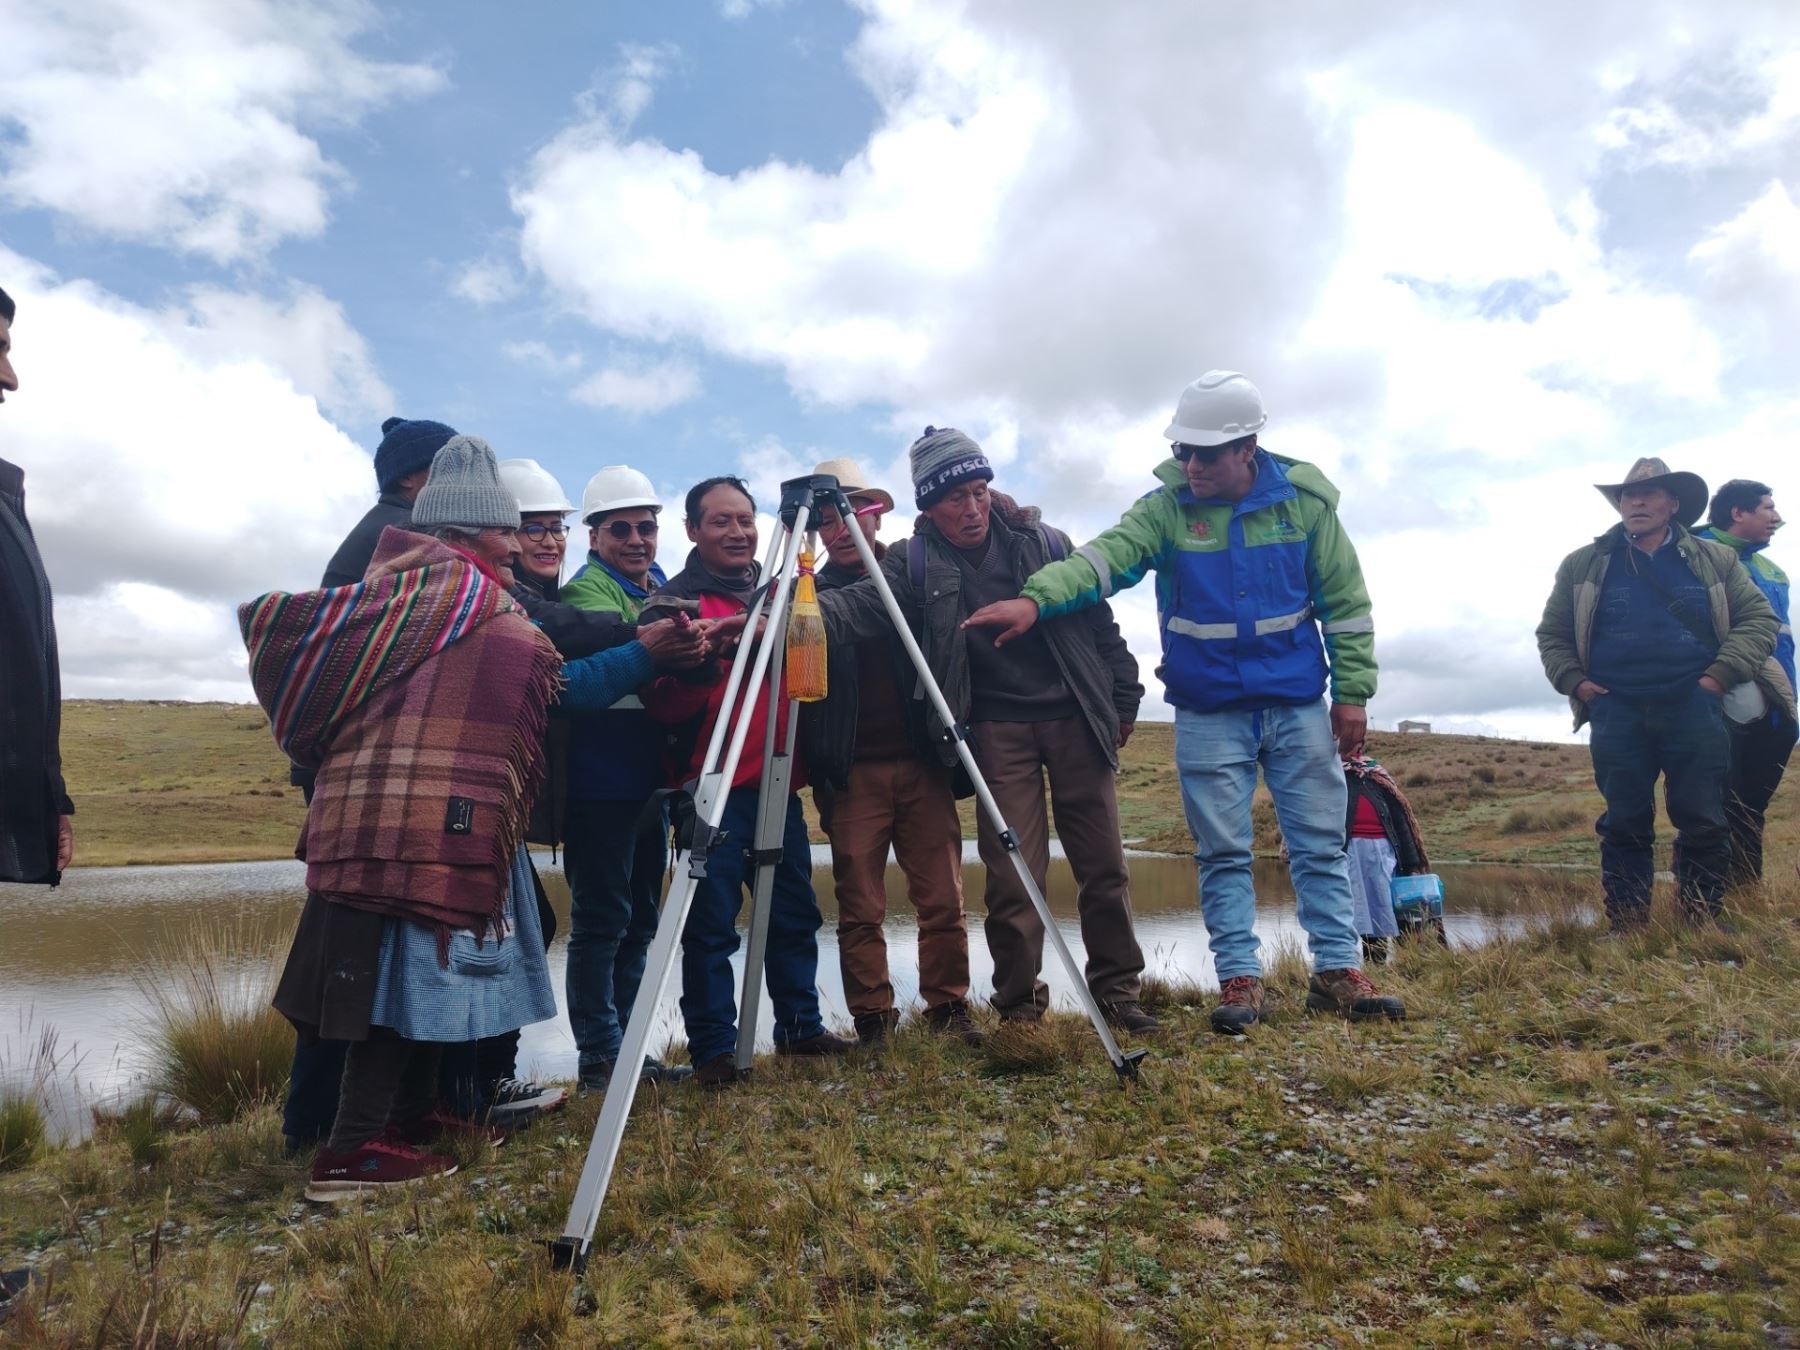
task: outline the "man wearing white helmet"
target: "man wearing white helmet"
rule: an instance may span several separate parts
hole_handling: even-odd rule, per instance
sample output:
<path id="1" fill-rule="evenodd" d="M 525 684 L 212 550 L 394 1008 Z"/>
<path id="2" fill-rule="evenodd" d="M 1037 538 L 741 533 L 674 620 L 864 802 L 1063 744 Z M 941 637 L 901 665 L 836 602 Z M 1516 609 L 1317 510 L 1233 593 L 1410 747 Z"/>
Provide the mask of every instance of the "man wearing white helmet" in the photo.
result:
<path id="1" fill-rule="evenodd" d="M 1345 782 L 1340 757 L 1360 753 L 1376 677 L 1370 603 L 1354 550 L 1337 517 L 1338 490 L 1313 466 L 1260 449 L 1257 434 L 1267 421 L 1259 391 L 1242 373 L 1212 370 L 1186 386 L 1166 435 L 1174 454 L 1156 469 L 1159 487 L 1137 501 L 1120 522 L 1067 559 L 1041 568 L 1025 582 L 1020 599 L 997 602 L 970 617 L 969 626 L 997 626 L 999 645 L 1025 634 L 1038 621 L 1097 604 L 1156 570 L 1163 657 L 1159 672 L 1176 712 L 1176 761 L 1200 870 L 1200 900 L 1222 993 L 1211 1019 L 1214 1031 L 1238 1035 L 1259 1020 L 1263 1002 L 1252 871 L 1252 797 L 1260 764 L 1290 855 L 1299 922 L 1306 931 L 1315 966 L 1306 1005 L 1355 1020 L 1404 1017 L 1401 1001 L 1379 993 L 1363 973 L 1344 847 Z"/>
<path id="2" fill-rule="evenodd" d="M 571 932 L 567 955 L 566 994 L 583 1087 L 603 1091 L 621 1046 L 624 1024 L 638 989 L 659 915 L 660 884 L 666 861 L 664 831 L 637 829 L 645 804 L 659 786 L 663 735 L 634 694 L 602 713 L 578 719 L 573 725 L 568 798 L 566 872 L 571 888 Z M 661 503 L 648 477 L 631 467 L 614 465 L 597 472 L 584 489 L 580 515 L 588 528 L 588 558 L 563 589 L 562 599 L 582 609 L 637 621 L 644 599 L 667 581 L 656 560 Z M 678 1081 L 692 1072 L 648 1058 L 642 1071 L 648 1081 Z M 666 619 L 639 631 L 654 636 L 674 625 Z M 659 669 L 678 665 L 657 659 L 659 648 L 650 653 Z"/>

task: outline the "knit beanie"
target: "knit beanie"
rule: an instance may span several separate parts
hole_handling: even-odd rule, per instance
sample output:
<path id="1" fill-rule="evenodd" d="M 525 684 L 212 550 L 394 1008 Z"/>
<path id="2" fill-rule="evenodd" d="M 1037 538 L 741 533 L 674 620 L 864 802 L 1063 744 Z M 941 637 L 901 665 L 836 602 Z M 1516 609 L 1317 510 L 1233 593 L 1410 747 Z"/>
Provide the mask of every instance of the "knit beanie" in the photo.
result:
<path id="1" fill-rule="evenodd" d="M 374 463 L 379 490 L 386 491 L 399 480 L 431 465 L 435 454 L 458 432 L 440 422 L 392 417 L 382 423 L 383 439 L 375 452 Z"/>
<path id="2" fill-rule="evenodd" d="M 958 485 L 976 479 L 991 481 L 994 476 L 991 466 L 977 443 L 959 431 L 951 428 L 940 429 L 928 426 L 910 448 L 910 468 L 915 487 L 915 502 L 921 510 L 929 507 Z"/>
<path id="3" fill-rule="evenodd" d="M 515 496 L 502 484 L 495 455 L 484 439 L 458 434 L 449 439 L 431 460 L 430 474 L 413 505 L 410 524 L 417 531 L 449 526 L 474 531 L 484 528 L 520 528 L 521 516 Z"/>

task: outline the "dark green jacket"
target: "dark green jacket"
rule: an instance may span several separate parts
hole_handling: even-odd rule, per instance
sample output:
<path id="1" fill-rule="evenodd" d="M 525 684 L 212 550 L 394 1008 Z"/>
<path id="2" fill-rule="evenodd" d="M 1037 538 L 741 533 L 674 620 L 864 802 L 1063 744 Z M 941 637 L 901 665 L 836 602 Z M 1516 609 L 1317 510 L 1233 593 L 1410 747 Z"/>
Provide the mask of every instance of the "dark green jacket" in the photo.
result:
<path id="1" fill-rule="evenodd" d="M 962 599 L 962 575 L 952 551 L 928 517 L 919 516 L 914 533 L 925 538 L 926 556 L 922 589 L 912 584 L 906 542 L 890 547 L 881 569 L 957 722 L 966 723 L 973 708 L 966 635 L 959 627 L 970 612 Z M 1135 722 L 1144 691 L 1138 680 L 1137 665 L 1107 605 L 1103 603 L 1041 626 L 1059 670 L 1103 752 L 1116 767 L 1119 724 Z M 830 643 L 851 643 L 892 631 L 890 621 L 872 582 L 867 579 L 823 593 L 819 597 Z M 1000 544 L 1009 550 L 1015 575 L 1026 578 L 1050 561 L 1040 530 L 1041 514 L 1036 507 L 1021 507 L 1002 493 L 992 493 L 991 528 Z M 942 729 L 935 712 L 928 709 L 926 723 L 934 738 Z M 947 763 L 955 759 L 953 747 L 942 745 L 941 754 Z M 1072 547 L 1068 537 L 1057 530 L 1066 554 Z M 923 689 L 915 687 L 913 697 L 929 702 Z"/>
<path id="2" fill-rule="evenodd" d="M 1677 524 L 1672 526 L 1679 555 L 1707 589 L 1714 631 L 1719 644 L 1718 656 L 1705 672 L 1726 689 L 1754 679 L 1793 716 L 1794 692 L 1781 669 L 1770 660 L 1779 630 L 1774 612 L 1731 548 L 1696 536 Z M 1542 663 L 1552 686 L 1569 698 L 1577 729 L 1587 721 L 1587 708 L 1573 693 L 1587 675 L 1593 627 L 1608 566 L 1625 530 L 1621 523 L 1567 556 L 1560 566 L 1536 634 Z"/>

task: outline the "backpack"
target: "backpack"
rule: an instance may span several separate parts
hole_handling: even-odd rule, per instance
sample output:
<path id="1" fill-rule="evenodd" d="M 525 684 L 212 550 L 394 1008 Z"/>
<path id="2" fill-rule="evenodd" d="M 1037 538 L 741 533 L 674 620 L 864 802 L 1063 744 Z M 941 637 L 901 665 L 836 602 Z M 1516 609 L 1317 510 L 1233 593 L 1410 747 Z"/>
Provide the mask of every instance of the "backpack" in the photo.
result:
<path id="1" fill-rule="evenodd" d="M 926 564 L 926 541 L 923 535 L 915 533 L 908 540 L 908 574 L 914 592 L 923 590 Z M 1040 523 L 1035 527 L 1050 562 L 1060 562 L 1066 558 L 1067 552 L 1060 536 Z"/>

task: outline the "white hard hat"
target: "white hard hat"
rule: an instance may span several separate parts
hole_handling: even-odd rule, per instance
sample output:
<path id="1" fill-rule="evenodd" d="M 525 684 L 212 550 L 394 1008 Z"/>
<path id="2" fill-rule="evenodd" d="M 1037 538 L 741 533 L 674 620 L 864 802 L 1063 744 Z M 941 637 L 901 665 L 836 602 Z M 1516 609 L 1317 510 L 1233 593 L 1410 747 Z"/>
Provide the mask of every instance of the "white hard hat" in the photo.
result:
<path id="1" fill-rule="evenodd" d="M 1163 434 L 1175 443 L 1203 446 L 1220 445 L 1258 432 L 1267 420 L 1260 393 L 1243 373 L 1213 369 L 1187 385 L 1181 393 L 1173 420 Z"/>
<path id="2" fill-rule="evenodd" d="M 584 490 L 580 516 L 584 523 L 591 523 L 595 516 L 615 510 L 646 507 L 659 512 L 662 505 L 648 476 L 625 465 L 605 466 L 590 479 Z"/>
<path id="3" fill-rule="evenodd" d="M 498 465 L 501 482 L 517 499 L 521 514 L 557 512 L 566 514 L 574 509 L 557 480 L 534 459 L 517 458 L 500 461 Z"/>

